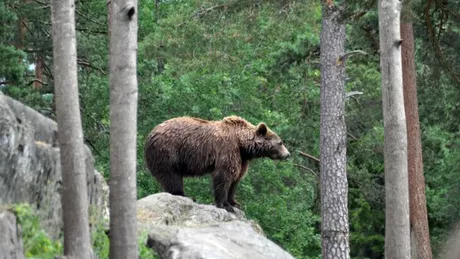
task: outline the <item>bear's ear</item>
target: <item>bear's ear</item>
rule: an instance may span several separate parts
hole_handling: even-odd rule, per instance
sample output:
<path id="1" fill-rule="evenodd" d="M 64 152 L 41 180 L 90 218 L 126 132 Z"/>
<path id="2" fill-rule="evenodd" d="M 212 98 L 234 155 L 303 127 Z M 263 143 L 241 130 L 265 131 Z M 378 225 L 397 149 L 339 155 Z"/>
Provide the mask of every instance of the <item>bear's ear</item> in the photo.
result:
<path id="1" fill-rule="evenodd" d="M 264 123 L 260 123 L 257 127 L 257 130 L 256 131 L 258 135 L 264 136 L 267 132 L 267 127 Z"/>

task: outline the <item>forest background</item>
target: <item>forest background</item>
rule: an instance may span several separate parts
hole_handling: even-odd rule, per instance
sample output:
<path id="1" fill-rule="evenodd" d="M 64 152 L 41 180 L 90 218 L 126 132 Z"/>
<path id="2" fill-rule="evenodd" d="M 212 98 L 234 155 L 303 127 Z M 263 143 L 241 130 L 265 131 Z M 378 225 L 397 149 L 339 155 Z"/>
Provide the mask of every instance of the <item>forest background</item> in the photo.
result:
<path id="1" fill-rule="evenodd" d="M 236 194 L 247 216 L 259 223 L 270 238 L 298 258 L 319 258 L 321 254 L 319 192 L 319 163 L 313 159 L 300 155 L 299 151 L 319 158 L 320 100 L 319 38 L 321 29 L 321 5 L 319 1 L 284 0 L 280 1 L 139 0 L 138 67 L 139 98 L 138 115 L 138 199 L 162 190 L 144 166 L 142 152 L 145 137 L 154 126 L 169 118 L 186 115 L 218 120 L 234 113 L 254 123 L 264 121 L 282 138 L 293 155 L 289 162 L 254 161 Z M 460 162 L 459 118 L 460 112 L 460 27 L 460 2 L 445 0 L 413 1 L 413 17 L 416 46 L 417 83 L 430 233 L 434 254 L 438 254 L 444 242 L 457 222 L 460 212 L 460 181 L 458 174 Z M 347 148 L 347 170 L 349 182 L 349 205 L 351 256 L 355 258 L 383 258 L 384 245 L 383 126 L 379 63 L 379 39 L 376 1 L 348 1 L 347 50 L 364 50 L 368 55 L 354 56 L 348 60 L 346 90 L 364 92 L 346 100 Z M 0 4 L 0 90 L 55 120 L 53 87 L 50 6 L 48 0 L 3 0 Z M 76 1 L 78 72 L 81 111 L 85 140 L 95 156 L 98 170 L 109 178 L 109 105 L 107 11 L 105 1 Z M 202 203 L 213 203 L 209 178 L 186 179 L 185 191 Z"/>

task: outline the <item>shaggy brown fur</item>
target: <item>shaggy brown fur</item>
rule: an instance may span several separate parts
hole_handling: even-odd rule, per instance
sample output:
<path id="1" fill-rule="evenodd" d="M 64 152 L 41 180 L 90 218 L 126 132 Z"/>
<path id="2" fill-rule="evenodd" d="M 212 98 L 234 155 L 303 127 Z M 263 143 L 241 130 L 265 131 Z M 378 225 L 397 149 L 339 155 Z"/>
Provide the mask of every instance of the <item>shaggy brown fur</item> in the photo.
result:
<path id="1" fill-rule="evenodd" d="M 281 139 L 262 122 L 257 127 L 242 118 L 235 116 L 229 116 L 220 121 L 209 121 L 197 118 L 187 117 L 179 117 L 168 120 L 155 127 L 146 138 L 144 152 L 147 167 L 162 186 L 165 191 L 175 195 L 185 196 L 183 188 L 183 177 L 201 176 L 208 173 L 212 173 L 216 207 L 223 208 L 233 213 L 233 206 L 239 206 L 234 197 L 237 185 L 247 172 L 249 161 L 254 158 L 267 157 L 274 159 L 285 159 L 289 157 L 290 153 L 283 144 Z"/>

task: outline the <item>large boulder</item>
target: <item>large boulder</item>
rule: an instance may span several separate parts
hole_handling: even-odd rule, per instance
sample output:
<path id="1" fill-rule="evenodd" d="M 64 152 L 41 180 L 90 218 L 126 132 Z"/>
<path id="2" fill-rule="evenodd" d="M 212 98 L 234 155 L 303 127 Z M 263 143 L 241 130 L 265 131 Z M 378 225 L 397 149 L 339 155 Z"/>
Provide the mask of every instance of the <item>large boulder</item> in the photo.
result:
<path id="1" fill-rule="evenodd" d="M 0 259 L 24 259 L 23 244 L 21 236 L 21 232 L 16 222 L 16 217 L 12 212 L 5 210 L 0 210 L 0 233 L 2 233 L 0 236 Z"/>
<path id="2" fill-rule="evenodd" d="M 245 217 L 243 212 L 237 210 L 235 214 L 230 213 L 223 209 L 219 209 L 212 205 L 195 204 L 190 198 L 172 195 L 168 193 L 158 193 L 145 197 L 137 202 L 137 217 L 140 234 L 147 232 L 147 246 L 151 247 L 158 253 L 161 258 L 188 259 L 230 259 L 234 258 L 269 259 L 288 259 L 295 258 L 266 237 L 259 225 Z"/>
<path id="3" fill-rule="evenodd" d="M 29 203 L 37 212 L 42 226 L 51 238 L 58 238 L 61 233 L 63 225 L 61 200 L 62 182 L 60 159 L 60 154 L 57 136 L 57 123 L 34 110 L 11 98 L 0 93 L 0 204 Z M 90 223 L 97 224 L 96 220 L 108 217 L 108 186 L 100 173 L 94 169 L 94 159 L 89 148 L 85 144 L 85 163 L 87 178 L 88 195 L 90 206 Z"/>

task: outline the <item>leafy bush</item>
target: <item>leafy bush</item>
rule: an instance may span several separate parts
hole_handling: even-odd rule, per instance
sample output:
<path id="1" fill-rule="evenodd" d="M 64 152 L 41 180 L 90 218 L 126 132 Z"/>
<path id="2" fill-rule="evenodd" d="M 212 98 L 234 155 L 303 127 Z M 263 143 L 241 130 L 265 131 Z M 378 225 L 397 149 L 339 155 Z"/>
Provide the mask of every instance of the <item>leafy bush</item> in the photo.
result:
<path id="1" fill-rule="evenodd" d="M 48 259 L 54 259 L 55 256 L 63 253 L 63 247 L 61 242 L 51 240 L 50 238 L 42 228 L 40 225 L 39 219 L 35 212 L 29 205 L 25 204 L 14 205 L 13 210 L 17 218 L 18 222 L 22 229 L 22 235 L 24 246 L 24 253 L 27 258 Z"/>
<path id="2" fill-rule="evenodd" d="M 54 259 L 56 255 L 63 255 L 63 248 L 62 241 L 60 240 L 53 241 L 46 233 L 40 225 L 39 218 L 31 207 L 27 204 L 19 204 L 12 207 L 12 210 L 16 215 L 18 223 L 21 227 L 22 231 L 22 237 L 24 245 L 24 253 L 27 258 L 36 259 Z M 100 225 L 92 234 L 92 243 L 93 251 L 99 259 L 109 259 L 109 239 L 105 233 L 105 229 Z M 139 253 L 139 259 L 153 259 L 157 258 L 156 253 L 151 249 L 145 246 L 146 240 L 146 233 L 138 239 Z"/>

